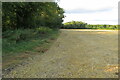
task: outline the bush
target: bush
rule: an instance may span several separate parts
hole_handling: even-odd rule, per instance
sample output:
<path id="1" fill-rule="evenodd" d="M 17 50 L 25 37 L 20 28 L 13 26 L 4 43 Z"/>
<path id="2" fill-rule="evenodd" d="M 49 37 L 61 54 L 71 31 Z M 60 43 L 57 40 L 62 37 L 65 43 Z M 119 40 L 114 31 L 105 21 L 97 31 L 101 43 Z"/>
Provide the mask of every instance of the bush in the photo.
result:
<path id="1" fill-rule="evenodd" d="M 18 29 L 14 30 L 10 31 L 11 30 L 3 32 L 3 39 L 8 39 L 6 40 L 11 41 L 17 43 L 21 41 L 28 40 L 31 38 L 35 37 L 36 36 L 35 31 L 34 29 Z"/>
<path id="2" fill-rule="evenodd" d="M 40 34 L 43 33 L 41 34 L 45 34 L 52 31 L 52 29 L 48 27 L 38 27 L 40 28 L 36 28 L 36 32 Z"/>
<path id="3" fill-rule="evenodd" d="M 46 36 L 46 34 L 48 34 L 53 31 L 53 30 L 47 27 L 38 27 L 40 28 L 32 29 L 20 29 L 12 30 L 8 30 L 4 32 L 3 31 L 2 37 L 3 35 L 3 41 L 5 45 L 6 46 L 10 44 L 8 43 L 12 44 L 16 44 L 22 41 L 27 41 L 32 39 L 33 38 L 39 38 L 43 36 L 41 35 Z"/>

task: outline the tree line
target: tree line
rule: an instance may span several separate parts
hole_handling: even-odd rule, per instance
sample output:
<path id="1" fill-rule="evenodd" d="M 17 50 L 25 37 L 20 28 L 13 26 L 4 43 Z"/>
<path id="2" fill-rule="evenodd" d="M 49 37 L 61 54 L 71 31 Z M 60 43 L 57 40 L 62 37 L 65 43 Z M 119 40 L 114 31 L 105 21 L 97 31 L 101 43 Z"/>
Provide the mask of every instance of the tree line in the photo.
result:
<path id="1" fill-rule="evenodd" d="M 49 47 L 54 41 L 57 37 L 59 34 L 59 29 L 62 25 L 63 20 L 61 19 L 64 18 L 64 14 L 63 16 L 64 10 L 61 8 L 60 8 L 56 2 L 2 2 L 2 57 L 4 62 L 2 70 L 5 71 L 13 66 L 19 64 L 25 60 L 25 59 L 34 55 L 37 55 L 34 53 L 39 53 L 39 54 L 43 53 L 49 49 Z M 28 53 L 33 53 L 26 56 L 25 56 L 27 51 L 31 51 Z M 17 58 L 18 56 L 24 56 L 19 59 Z M 9 61 L 13 62 L 12 63 L 12 64 L 8 62 Z M 39 50 L 37 49 L 35 48 L 39 48 Z M 12 59 L 11 57 L 12 55 Z M 16 57 L 17 59 L 16 61 Z"/>
<path id="2" fill-rule="evenodd" d="M 70 21 L 72 22 L 68 22 L 64 23 L 64 25 L 60 28 L 65 29 L 118 29 L 118 25 L 113 25 L 99 24 L 94 25 L 92 24 L 88 24 L 84 22 L 80 21 Z"/>
<path id="3" fill-rule="evenodd" d="M 60 8 L 56 2 L 3 2 L 2 5 L 2 27 L 3 31 L 9 30 L 9 29 L 13 30 L 20 29 L 20 28 L 25 29 L 29 28 L 29 29 L 33 28 L 42 27 L 42 26 L 52 28 L 60 28 L 58 27 L 62 26 L 62 22 L 63 22 L 62 18 L 64 18 L 64 14 L 63 16 L 64 10 L 61 8 Z"/>
<path id="4" fill-rule="evenodd" d="M 20 51 L 30 49 L 32 48 L 32 44 L 28 44 L 28 43 L 32 43 L 32 41 L 37 40 L 35 41 L 41 42 L 45 39 L 47 38 L 48 39 L 53 36 L 58 34 L 59 31 L 58 30 L 62 25 L 63 19 L 64 17 L 63 12 L 64 14 L 64 10 L 61 8 L 59 6 L 56 2 L 3 2 L 2 5 L 2 31 L 3 53 L 4 54 L 16 51 L 16 50 Z M 38 45 L 36 43 L 36 45 L 33 43 L 34 46 Z M 24 47 L 25 45 L 26 47 L 26 48 Z"/>

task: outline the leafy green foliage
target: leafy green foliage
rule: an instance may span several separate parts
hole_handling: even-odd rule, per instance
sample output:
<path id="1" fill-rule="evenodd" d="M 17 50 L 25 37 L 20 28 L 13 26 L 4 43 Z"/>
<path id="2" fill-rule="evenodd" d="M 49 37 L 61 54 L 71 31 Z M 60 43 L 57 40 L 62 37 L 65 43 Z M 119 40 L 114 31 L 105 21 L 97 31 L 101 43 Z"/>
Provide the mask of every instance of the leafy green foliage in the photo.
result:
<path id="1" fill-rule="evenodd" d="M 64 18 L 64 14 L 63 16 L 64 11 L 63 9 L 59 7 L 57 3 L 53 2 L 3 2 L 2 5 L 2 27 L 3 31 L 2 35 L 3 47 L 3 54 L 9 53 L 12 52 L 16 52 L 16 51 L 20 52 L 26 50 L 27 50 L 27 48 L 31 49 L 33 45 L 34 46 L 38 44 L 33 42 L 33 44 L 29 44 L 33 41 L 32 40 L 40 39 L 39 40 L 38 42 L 45 38 L 51 37 L 52 31 L 55 34 L 54 32 L 59 30 L 57 30 L 62 24 L 62 18 Z"/>
<path id="2" fill-rule="evenodd" d="M 65 25 L 60 28 L 67 29 L 118 29 L 118 25 L 103 25 L 105 24 L 101 25 L 96 25 L 88 24 L 84 22 L 78 21 L 72 21 L 70 22 L 65 23 L 63 24 Z"/>
<path id="3" fill-rule="evenodd" d="M 62 18 L 64 18 L 64 14 L 63 16 L 64 11 L 63 9 L 59 7 L 57 3 L 53 2 L 3 2 L 2 5 L 3 10 L 2 11 L 3 15 L 2 16 L 3 27 L 3 31 L 5 31 L 9 29 L 14 29 L 25 28 L 23 29 L 30 28 L 35 28 L 41 26 L 46 26 L 52 28 L 57 28 L 61 26 L 62 24 L 62 20 L 63 22 Z"/>
<path id="4" fill-rule="evenodd" d="M 38 27 L 40 28 L 36 28 L 36 32 L 42 34 L 40 33 L 45 34 L 47 32 L 49 32 L 53 30 L 47 27 Z"/>
<path id="5" fill-rule="evenodd" d="M 70 29 L 84 29 L 86 27 L 87 23 L 80 21 L 72 21 L 70 22 L 64 23 L 64 26 L 61 28 Z"/>
<path id="6" fill-rule="evenodd" d="M 106 24 L 100 25 L 92 25 L 90 24 L 86 26 L 87 28 L 94 29 L 118 29 L 118 25 L 104 25 Z"/>
<path id="7" fill-rule="evenodd" d="M 6 68 L 11 65 L 14 65 L 11 63 L 18 63 L 24 58 L 19 59 L 18 56 L 22 56 L 25 58 L 29 58 L 24 56 L 26 56 L 25 52 L 29 51 L 33 52 L 36 51 L 39 53 L 46 51 L 50 45 L 55 39 L 58 35 L 58 29 L 62 24 L 62 18 L 64 18 L 64 14 L 63 16 L 64 11 L 63 9 L 59 7 L 57 3 L 53 2 L 3 2 L 2 5 L 2 43 L 2 53 L 4 64 L 5 66 L 2 67 Z M 40 49 L 36 50 L 36 48 L 39 48 L 40 46 Z M 30 53 L 29 55 L 31 55 Z M 10 64 L 9 62 L 10 60 Z"/>
<path id="8" fill-rule="evenodd" d="M 58 30 L 54 30 L 49 28 L 43 27 L 42 28 L 32 29 L 20 29 L 12 31 L 11 30 L 4 32 L 3 33 L 3 40 L 2 38 L 3 45 L 2 43 L 3 49 L 3 56 L 7 54 L 13 53 L 17 52 L 18 53 L 22 51 L 30 50 L 36 46 L 37 46 L 44 42 L 44 40 L 55 38 L 55 36 L 53 36 L 58 34 Z M 10 33 L 9 35 L 5 35 L 8 33 Z M 39 31 L 36 31 L 37 30 Z"/>

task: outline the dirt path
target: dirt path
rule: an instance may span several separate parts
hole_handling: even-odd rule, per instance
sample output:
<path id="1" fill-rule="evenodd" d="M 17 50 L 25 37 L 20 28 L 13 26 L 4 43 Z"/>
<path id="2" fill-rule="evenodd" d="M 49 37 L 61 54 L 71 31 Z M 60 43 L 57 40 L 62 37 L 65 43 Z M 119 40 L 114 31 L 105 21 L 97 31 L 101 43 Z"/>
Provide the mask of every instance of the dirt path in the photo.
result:
<path id="1" fill-rule="evenodd" d="M 61 34 L 57 40 L 51 48 L 47 52 L 42 55 L 38 55 L 33 58 L 30 58 L 28 62 L 30 63 L 23 66 L 18 67 L 12 71 L 7 75 L 3 76 L 5 77 L 16 78 L 112 78 L 117 77 L 119 76 L 115 74 L 118 72 L 118 35 L 117 37 L 118 33 L 117 31 L 103 31 L 105 30 L 97 31 L 92 30 L 94 31 L 87 30 L 89 31 L 83 30 L 85 31 L 77 30 L 61 30 Z"/>

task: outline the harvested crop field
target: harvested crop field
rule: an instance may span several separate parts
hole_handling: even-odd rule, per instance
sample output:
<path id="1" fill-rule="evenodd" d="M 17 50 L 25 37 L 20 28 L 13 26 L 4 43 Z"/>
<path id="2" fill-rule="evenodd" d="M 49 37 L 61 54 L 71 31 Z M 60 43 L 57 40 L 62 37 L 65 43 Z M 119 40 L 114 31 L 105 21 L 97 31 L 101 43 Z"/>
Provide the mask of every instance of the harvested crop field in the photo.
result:
<path id="1" fill-rule="evenodd" d="M 56 41 L 51 47 L 48 51 L 41 55 L 38 55 L 29 59 L 27 62 L 29 64 L 23 65 L 22 65 L 14 69 L 8 74 L 4 75 L 5 78 L 116 78 L 118 77 L 117 73 L 118 75 L 118 31 L 116 30 L 91 30 L 65 29 L 61 29 L 61 33 L 57 40 Z"/>

